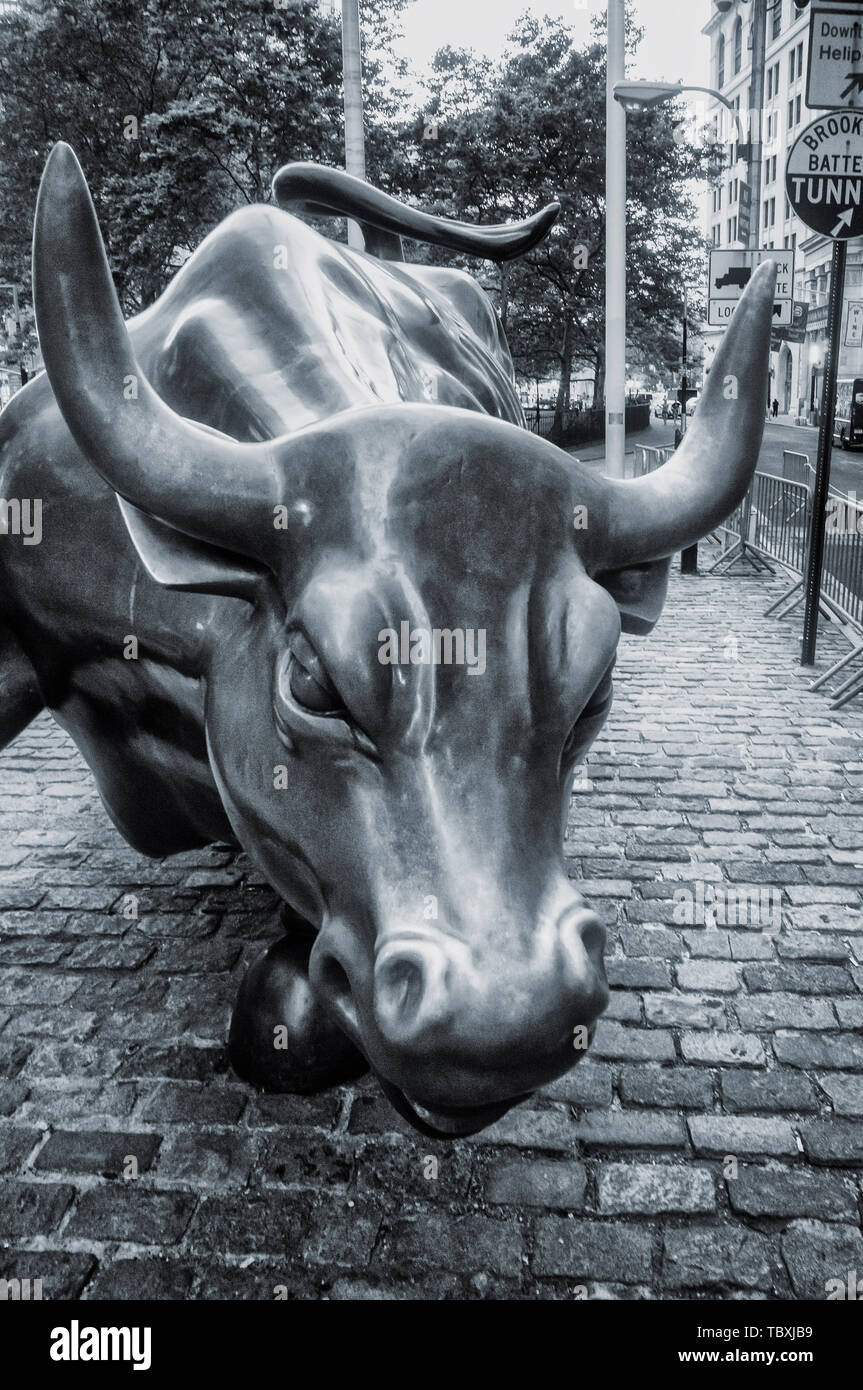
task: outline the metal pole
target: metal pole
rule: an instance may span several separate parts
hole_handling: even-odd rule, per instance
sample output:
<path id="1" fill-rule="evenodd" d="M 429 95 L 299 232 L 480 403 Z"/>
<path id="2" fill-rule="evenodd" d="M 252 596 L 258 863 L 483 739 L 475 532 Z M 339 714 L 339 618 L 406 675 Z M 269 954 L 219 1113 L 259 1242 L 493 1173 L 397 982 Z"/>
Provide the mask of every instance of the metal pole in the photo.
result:
<path id="1" fill-rule="evenodd" d="M 836 385 L 847 254 L 847 242 L 838 240 L 833 243 L 830 297 L 828 310 L 827 343 L 815 482 L 813 491 L 807 567 L 806 594 L 801 663 L 805 666 L 814 666 L 815 659 L 823 562 L 826 502 L 828 498 L 836 400 Z"/>
<path id="2" fill-rule="evenodd" d="M 345 167 L 347 172 L 361 179 L 365 179 L 365 157 L 360 33 L 358 0 L 342 0 L 342 41 L 345 130 Z M 360 250 L 364 249 L 364 240 L 358 223 L 348 219 L 348 241 L 350 246 Z"/>
<path id="3" fill-rule="evenodd" d="M 686 401 L 685 397 L 688 386 L 688 354 L 687 350 L 688 328 L 688 288 L 684 284 L 684 304 L 682 358 L 682 371 L 681 386 L 684 399 L 681 406 L 681 434 L 684 438 L 687 428 Z M 681 574 L 698 574 L 698 549 L 697 542 L 681 552 Z"/>
<path id="4" fill-rule="evenodd" d="M 765 76 L 767 0 L 753 0 L 752 36 L 753 40 L 750 92 L 751 106 L 749 113 L 749 152 L 747 164 L 747 180 L 751 191 L 750 232 L 749 249 L 759 249 L 761 198 L 762 158 L 762 134 Z"/>
<path id="5" fill-rule="evenodd" d="M 626 318 L 626 116 L 622 106 L 614 99 L 613 90 L 616 82 L 623 81 L 625 74 L 625 0 L 608 0 L 607 100 L 606 106 L 606 307 L 605 369 L 606 425 L 605 433 L 606 473 L 612 477 L 623 478 L 625 461 Z"/>

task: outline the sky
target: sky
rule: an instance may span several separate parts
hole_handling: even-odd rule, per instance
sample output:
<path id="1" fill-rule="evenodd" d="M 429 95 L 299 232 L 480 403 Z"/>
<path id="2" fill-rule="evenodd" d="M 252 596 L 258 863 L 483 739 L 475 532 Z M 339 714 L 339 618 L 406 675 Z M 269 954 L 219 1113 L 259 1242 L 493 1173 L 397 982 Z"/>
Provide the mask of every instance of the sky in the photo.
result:
<path id="1" fill-rule="evenodd" d="M 549 14 L 566 18 L 573 26 L 578 40 L 591 38 L 591 17 L 605 8 L 605 0 L 414 0 L 404 18 L 404 51 L 420 69 L 425 67 L 436 49 L 447 44 L 456 47 L 470 47 L 495 57 L 502 49 L 506 35 L 517 16 L 527 10 L 537 15 Z M 626 76 L 704 84 L 709 64 L 709 44 L 700 31 L 712 11 L 710 0 L 634 0 L 634 12 L 646 36 Z"/>

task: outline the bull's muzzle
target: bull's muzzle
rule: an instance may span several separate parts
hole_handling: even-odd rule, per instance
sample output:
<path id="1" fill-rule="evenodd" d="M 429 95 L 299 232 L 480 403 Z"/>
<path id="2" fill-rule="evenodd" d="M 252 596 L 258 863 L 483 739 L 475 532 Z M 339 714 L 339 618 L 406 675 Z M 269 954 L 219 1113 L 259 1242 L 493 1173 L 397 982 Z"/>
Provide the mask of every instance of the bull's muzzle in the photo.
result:
<path id="1" fill-rule="evenodd" d="M 453 1117 L 463 1113 L 465 1133 L 473 1117 L 493 1109 L 499 1112 L 571 1068 L 582 1056 L 608 996 L 603 964 L 604 930 L 594 913 L 575 902 L 537 934 L 533 951 L 501 949 L 497 932 L 483 936 L 487 951 L 444 930 L 392 930 L 379 937 L 369 970 L 345 932 L 324 928 L 314 950 L 312 976 L 316 988 L 354 1041 L 366 1054 L 390 1095 L 396 1087 L 415 1110 Z"/>

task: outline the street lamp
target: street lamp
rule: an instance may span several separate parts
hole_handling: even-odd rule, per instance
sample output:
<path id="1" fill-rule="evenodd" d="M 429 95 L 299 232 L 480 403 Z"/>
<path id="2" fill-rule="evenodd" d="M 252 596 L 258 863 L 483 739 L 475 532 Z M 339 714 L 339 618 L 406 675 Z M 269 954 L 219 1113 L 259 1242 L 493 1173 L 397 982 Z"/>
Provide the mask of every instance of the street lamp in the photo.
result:
<path id="1" fill-rule="evenodd" d="M 624 139 L 627 114 L 636 111 L 648 111 L 687 92 L 704 92 L 738 116 L 729 98 L 712 88 L 679 82 L 647 82 L 642 80 L 638 82 L 614 82 L 611 95 L 623 109 Z M 617 384 L 620 395 L 613 396 L 607 366 L 618 356 L 625 358 L 625 320 L 609 313 L 606 324 L 606 386 L 607 409 L 612 413 L 625 407 L 624 397 L 625 387 Z M 624 264 L 621 276 L 622 292 L 619 285 L 609 286 L 609 304 L 614 303 L 610 293 L 622 294 L 625 304 L 625 246 L 625 235 L 625 191 L 624 187 L 624 213 L 619 226 L 611 221 L 611 209 L 606 217 L 606 236 L 613 236 L 618 256 L 617 264 Z M 610 471 L 616 473 L 610 451 L 606 447 L 606 463 L 611 464 Z M 684 302 L 684 333 L 687 314 Z"/>
<path id="2" fill-rule="evenodd" d="M 624 113 L 635 113 L 652 109 L 687 92 L 703 92 L 736 114 L 732 102 L 714 89 L 694 84 L 673 84 L 640 80 L 630 82 L 616 82 L 613 87 L 613 98 L 622 106 Z M 683 344 L 681 390 L 681 435 L 686 432 L 687 382 L 687 289 L 684 284 Z M 697 545 L 683 552 L 680 572 L 692 574 L 697 572 Z"/>
<path id="3" fill-rule="evenodd" d="M 641 80 L 629 82 L 619 82 L 614 85 L 614 97 L 623 107 L 626 112 L 631 113 L 652 109 L 687 92 L 703 92 L 721 103 L 736 114 L 735 107 L 730 100 L 714 89 L 698 85 L 686 84 L 672 84 Z"/>

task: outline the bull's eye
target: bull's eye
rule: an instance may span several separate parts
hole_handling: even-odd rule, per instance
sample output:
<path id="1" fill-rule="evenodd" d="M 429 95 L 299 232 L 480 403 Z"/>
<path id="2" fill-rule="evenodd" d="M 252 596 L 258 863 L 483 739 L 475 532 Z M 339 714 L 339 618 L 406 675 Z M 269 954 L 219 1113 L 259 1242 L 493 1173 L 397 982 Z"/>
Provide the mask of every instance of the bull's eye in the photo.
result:
<path id="1" fill-rule="evenodd" d="M 279 692 L 283 696 L 287 693 L 303 709 L 322 716 L 346 714 L 344 701 L 330 679 L 320 659 L 304 634 L 298 631 L 291 634 L 289 648 L 279 670 L 278 679 Z"/>

